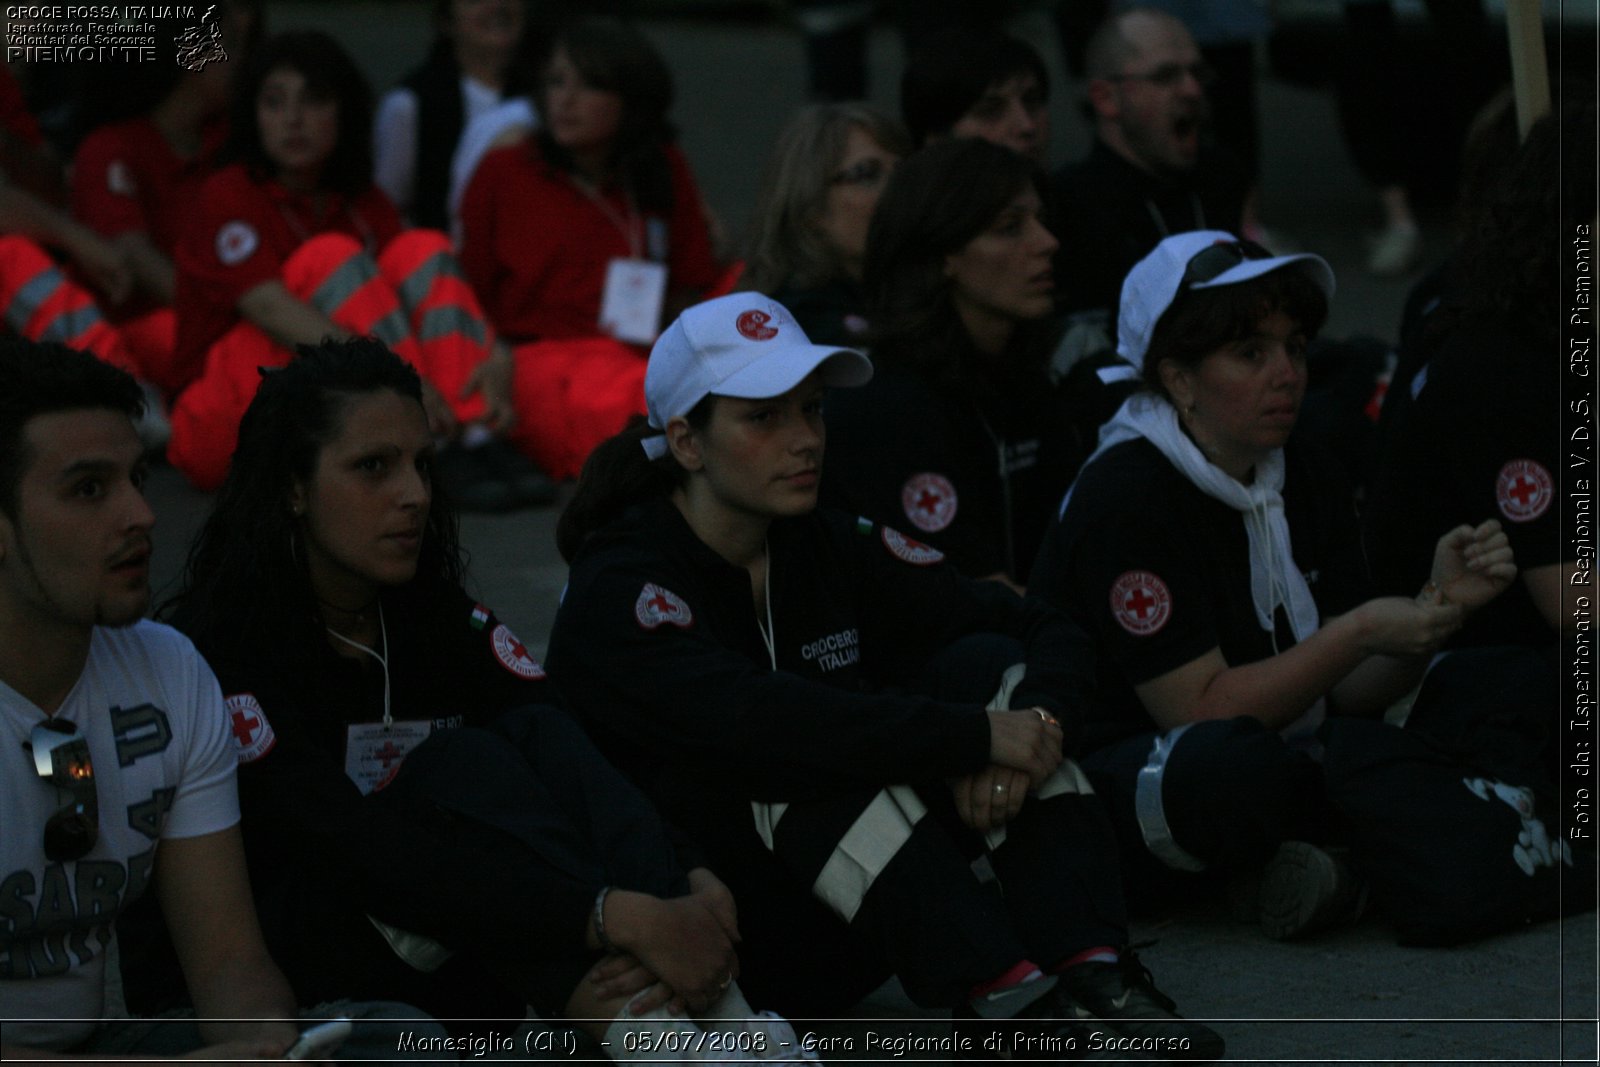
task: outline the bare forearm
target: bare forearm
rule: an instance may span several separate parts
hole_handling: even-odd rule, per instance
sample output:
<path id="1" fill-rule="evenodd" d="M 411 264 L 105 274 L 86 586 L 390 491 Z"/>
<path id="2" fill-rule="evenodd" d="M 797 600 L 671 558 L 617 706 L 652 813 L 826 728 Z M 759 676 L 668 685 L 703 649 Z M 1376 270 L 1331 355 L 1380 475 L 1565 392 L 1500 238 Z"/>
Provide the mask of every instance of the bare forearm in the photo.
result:
<path id="1" fill-rule="evenodd" d="M 316 344 L 326 337 L 347 338 L 351 334 L 313 306 L 293 296 L 279 281 L 268 281 L 246 292 L 239 300 L 237 307 L 241 314 L 281 344 L 291 348 L 299 344 Z"/>
<path id="2" fill-rule="evenodd" d="M 1278 654 L 1261 661 L 1224 670 L 1211 680 L 1185 721 L 1235 718 L 1244 714 L 1255 718 L 1274 731 L 1290 725 L 1345 677 L 1358 668 L 1367 657 L 1361 646 L 1361 626 L 1352 613 L 1332 620 L 1307 639 Z"/>
<path id="3" fill-rule="evenodd" d="M 120 236 L 116 241 L 118 247 L 123 253 L 133 273 L 137 290 L 164 304 L 171 304 L 174 299 L 176 274 L 174 263 L 154 245 L 145 234 L 128 233 Z"/>

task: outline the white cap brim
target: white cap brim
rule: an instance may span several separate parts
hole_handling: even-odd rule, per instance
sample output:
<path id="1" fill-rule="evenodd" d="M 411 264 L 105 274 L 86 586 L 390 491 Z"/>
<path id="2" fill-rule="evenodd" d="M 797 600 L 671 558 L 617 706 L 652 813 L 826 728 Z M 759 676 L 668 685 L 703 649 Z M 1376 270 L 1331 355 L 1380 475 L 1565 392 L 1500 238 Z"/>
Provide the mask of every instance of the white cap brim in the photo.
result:
<path id="1" fill-rule="evenodd" d="M 873 377 L 873 365 L 864 354 L 853 349 L 807 345 L 788 347 L 779 357 L 755 360 L 717 384 L 711 394 L 746 399 L 764 399 L 783 395 L 797 386 L 815 371 L 820 371 L 822 384 L 831 387 L 853 387 L 866 384 Z"/>

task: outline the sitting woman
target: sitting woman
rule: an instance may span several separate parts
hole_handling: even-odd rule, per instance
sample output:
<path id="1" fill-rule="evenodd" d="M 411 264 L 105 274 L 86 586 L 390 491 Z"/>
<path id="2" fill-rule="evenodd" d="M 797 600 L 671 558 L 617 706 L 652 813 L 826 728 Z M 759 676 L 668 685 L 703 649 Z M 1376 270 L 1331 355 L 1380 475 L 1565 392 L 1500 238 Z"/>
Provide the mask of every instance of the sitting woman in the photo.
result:
<path id="1" fill-rule="evenodd" d="M 1051 256 L 1059 245 L 1043 219 L 1043 175 L 1021 155 L 983 140 L 956 138 L 920 150 L 897 168 L 872 218 L 864 267 L 873 354 L 880 371 L 868 387 L 838 396 L 827 411 L 835 471 L 823 488 L 825 503 L 887 522 L 906 524 L 965 573 L 1023 585 L 1053 504 L 1070 481 L 1074 454 L 1080 459 L 1089 449 L 1071 445 L 1073 422 L 1046 374 L 1047 322 L 1052 310 Z"/>
<path id="2" fill-rule="evenodd" d="M 420 226 L 448 231 L 447 197 L 454 155 L 466 129 L 480 116 L 530 89 L 535 65 L 528 57 L 537 52 L 536 34 L 530 33 L 527 0 L 435 0 L 433 7 L 434 39 L 425 62 L 381 98 L 374 129 L 374 177 L 407 219 Z"/>
<path id="3" fill-rule="evenodd" d="M 738 889 L 742 923 L 757 951 L 744 956 L 746 982 L 791 1010 L 838 1012 L 894 972 L 917 1003 L 1004 1018 L 1026 1015 L 1207 1058 L 1222 1053 L 1218 1035 L 1178 1017 L 1128 949 L 1112 836 L 1075 766 L 1062 761 L 1062 735 L 1079 717 L 1083 640 L 1068 620 L 997 585 L 964 580 L 932 549 L 886 526 L 816 509 L 824 452 L 822 401 L 825 387 L 862 385 L 872 367 L 858 352 L 812 345 L 784 307 L 759 294 L 739 293 L 687 309 L 653 348 L 646 385 L 650 416 L 597 449 L 558 528 L 558 543 L 573 568 L 551 641 L 551 671 L 604 749 L 707 851 Z M 974 874 L 971 863 L 984 854 L 1005 888 L 1003 907 Z"/>
<path id="4" fill-rule="evenodd" d="M 441 453 L 441 473 L 464 508 L 495 510 L 551 499 L 552 487 L 492 434 L 510 422 L 510 352 L 498 349 L 444 236 L 436 231 L 404 231 L 394 205 L 371 181 L 370 94 L 350 55 L 326 34 L 304 31 L 277 36 L 262 47 L 238 85 L 226 157 L 234 161 L 207 180 L 176 251 L 177 367 L 187 386 L 173 405 L 170 460 L 193 484 L 210 490 L 223 480 L 241 417 L 259 382 L 258 367 L 282 366 L 292 358 L 292 346 L 330 336 L 376 335 L 416 366 L 423 377 L 434 427 L 442 433 L 462 424 L 461 446 Z"/>
<path id="5" fill-rule="evenodd" d="M 654 340 L 663 320 L 705 293 L 719 278 L 699 192 L 666 116 L 673 94 L 670 72 L 644 35 L 622 24 L 598 21 L 575 24 L 556 38 L 536 103 L 543 123 L 535 139 L 497 149 L 484 157 L 462 199 L 461 264 L 500 334 L 518 346 L 515 397 L 521 425 L 518 440 L 552 476 L 574 477 L 589 451 L 643 409 L 644 346 Z"/>
<path id="6" fill-rule="evenodd" d="M 221 6 L 222 41 L 237 56 L 233 62 L 210 63 L 198 71 L 186 71 L 177 61 L 177 43 L 169 37 L 158 36 L 159 61 L 135 64 L 97 64 L 86 67 L 83 112 L 97 124 L 81 141 L 74 155 L 71 177 L 72 212 L 77 219 L 117 247 L 127 259 L 135 283 L 130 299 L 106 311 L 139 366 L 140 377 L 154 385 L 163 402 L 188 382 L 172 374 L 176 324 L 173 306 L 176 273 L 173 261 L 179 234 L 224 141 L 231 86 L 262 26 L 258 4 L 233 1 Z"/>
<path id="7" fill-rule="evenodd" d="M 190 556 L 183 590 L 167 611 L 216 669 L 237 738 L 246 855 L 269 946 L 300 995 L 313 1003 L 331 990 L 404 989 L 416 1004 L 448 1018 L 522 1017 L 530 1004 L 543 1015 L 575 1018 L 619 1055 L 658 1043 L 621 1039 L 620 1029 L 694 1030 L 673 1008 L 733 1020 L 752 1015 L 735 987 L 737 929 L 732 895 L 674 841 L 644 798 L 603 760 L 556 702 L 543 671 L 508 627 L 464 592 L 455 517 L 430 491 L 434 448 L 416 372 L 374 340 L 303 345 L 295 361 L 267 375 L 244 418 L 229 475 Z M 782 1022 L 764 1016 L 745 1026 L 742 1050 L 793 1036 Z"/>
<path id="8" fill-rule="evenodd" d="M 788 308 L 811 339 L 824 344 L 858 344 L 866 333 L 865 303 L 860 286 L 869 225 L 881 192 L 897 165 L 911 150 L 909 136 L 897 121 L 867 104 L 832 103 L 807 106 L 784 127 L 770 156 L 753 213 L 740 288 L 767 293 Z"/>
<path id="9" fill-rule="evenodd" d="M 1306 345 L 1325 319 L 1335 280 L 1324 260 L 1308 254 L 1279 257 L 1223 232 L 1203 231 L 1168 238 L 1136 266 L 1124 282 L 1118 352 L 1140 370 L 1145 390 L 1124 402 L 1066 499 L 1034 569 L 1029 591 L 1071 613 L 1096 643 L 1100 700 L 1085 743 L 1084 769 L 1109 806 L 1124 849 L 1125 877 L 1153 894 L 1192 890 L 1193 872 L 1238 870 L 1270 863 L 1260 888 L 1260 918 L 1269 935 L 1303 934 L 1347 911 L 1347 884 L 1329 855 L 1299 839 L 1321 833 L 1322 779 L 1312 735 L 1327 712 L 1376 716 L 1418 684 L 1431 656 L 1472 611 L 1494 598 L 1516 574 L 1510 549 L 1496 522 L 1454 528 L 1436 542 L 1431 580 L 1416 597 L 1369 598 L 1351 498 L 1328 463 L 1291 438 L 1306 388 Z"/>

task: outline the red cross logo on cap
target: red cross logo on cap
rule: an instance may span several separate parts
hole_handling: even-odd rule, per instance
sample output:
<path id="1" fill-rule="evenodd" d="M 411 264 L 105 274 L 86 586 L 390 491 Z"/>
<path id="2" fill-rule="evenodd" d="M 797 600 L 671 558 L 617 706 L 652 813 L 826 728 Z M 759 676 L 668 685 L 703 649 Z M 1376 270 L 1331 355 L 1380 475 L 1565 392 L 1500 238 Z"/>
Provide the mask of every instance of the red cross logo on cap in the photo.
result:
<path id="1" fill-rule="evenodd" d="M 1496 485 L 1497 502 L 1501 512 L 1509 521 L 1521 523 L 1530 522 L 1542 516 L 1548 509 L 1554 498 L 1553 480 L 1545 467 L 1533 460 L 1522 459 L 1509 462 L 1499 472 Z"/>
<path id="2" fill-rule="evenodd" d="M 759 310 L 749 310 L 740 314 L 736 321 L 736 329 L 743 336 L 751 340 L 764 341 L 777 336 L 778 328 L 768 325 L 772 320 L 772 316 L 767 312 Z"/>
<path id="3" fill-rule="evenodd" d="M 1170 593 L 1163 580 L 1150 571 L 1125 571 L 1112 585 L 1110 596 L 1110 609 L 1115 619 L 1125 630 L 1138 636 L 1147 636 L 1155 633 L 1164 627 L 1171 615 L 1172 601 Z"/>
<path id="4" fill-rule="evenodd" d="M 923 472 L 912 476 L 903 487 L 901 496 L 903 509 L 909 521 L 920 530 L 929 533 L 936 533 L 948 527 L 955 518 L 958 507 L 958 498 L 955 487 L 945 475 L 932 472 Z"/>

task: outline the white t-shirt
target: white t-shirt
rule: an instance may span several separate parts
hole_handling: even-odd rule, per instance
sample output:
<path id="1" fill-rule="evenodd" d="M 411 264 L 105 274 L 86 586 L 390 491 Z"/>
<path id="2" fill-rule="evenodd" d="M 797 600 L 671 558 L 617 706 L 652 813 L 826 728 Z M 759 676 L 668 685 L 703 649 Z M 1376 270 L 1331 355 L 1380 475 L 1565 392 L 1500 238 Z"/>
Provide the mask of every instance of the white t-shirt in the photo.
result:
<path id="1" fill-rule="evenodd" d="M 521 130 L 531 134 L 540 125 L 537 111 L 529 97 L 511 97 L 472 119 L 462 133 L 452 158 L 450 183 L 447 200 L 451 239 L 459 247 L 461 237 L 460 210 L 462 198 L 482 159 L 499 137 L 511 130 Z"/>
<path id="2" fill-rule="evenodd" d="M 116 917 L 148 887 L 158 839 L 199 836 L 224 830 L 240 821 L 235 779 L 236 756 L 218 682 L 189 640 L 165 625 L 143 621 L 121 629 L 94 628 L 87 666 L 54 718 L 74 722 L 89 744 L 99 808 L 99 838 L 85 858 L 65 863 L 47 861 L 42 840 L 45 822 L 68 802 L 69 794 L 36 774 L 32 753 L 23 746 L 45 713 L 0 680 L 0 928 L 0 1014 L 8 1043 L 59 1050 L 84 1042 L 105 1013 L 106 959 Z"/>
<path id="3" fill-rule="evenodd" d="M 374 182 L 386 192 L 403 214 L 409 217 L 414 200 L 419 131 L 419 100 L 414 90 L 402 85 L 387 92 L 380 102 L 374 124 Z M 501 92 L 464 75 L 460 82 L 464 107 L 464 130 L 476 118 L 494 108 L 501 100 Z"/>

